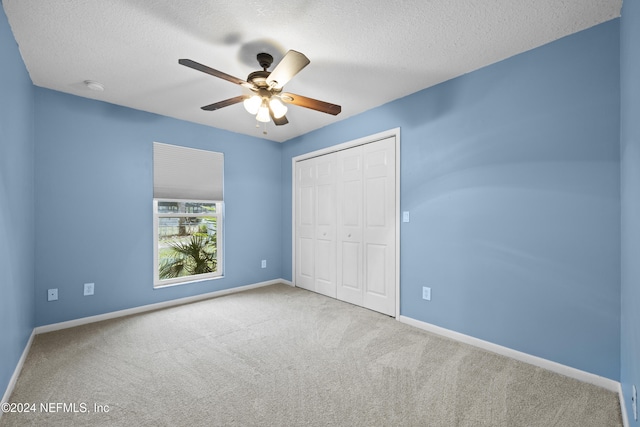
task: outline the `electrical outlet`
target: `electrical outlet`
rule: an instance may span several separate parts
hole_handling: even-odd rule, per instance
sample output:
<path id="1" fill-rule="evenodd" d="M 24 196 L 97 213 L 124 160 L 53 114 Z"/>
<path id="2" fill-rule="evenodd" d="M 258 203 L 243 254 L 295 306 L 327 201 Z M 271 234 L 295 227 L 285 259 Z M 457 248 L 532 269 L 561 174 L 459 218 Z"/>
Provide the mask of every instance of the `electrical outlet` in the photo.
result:
<path id="1" fill-rule="evenodd" d="M 406 223 L 410 222 L 410 215 L 409 211 L 403 211 L 402 220 L 402 221 Z"/>
<path id="2" fill-rule="evenodd" d="M 84 286 L 84 296 L 94 295 L 94 288 L 95 284 L 93 283 L 85 283 Z"/>
<path id="3" fill-rule="evenodd" d="M 638 420 L 638 409 L 637 394 L 637 390 L 635 385 L 632 385 L 632 394 L 631 398 L 632 402 L 632 411 L 634 418 L 635 422 L 636 421 Z"/>
<path id="4" fill-rule="evenodd" d="M 261 263 L 261 268 L 263 268 L 263 269 L 267 267 L 267 262 L 266 260 L 262 260 Z"/>
<path id="5" fill-rule="evenodd" d="M 50 301 L 54 301 L 58 300 L 58 289 L 56 288 L 52 288 L 54 289 L 48 289 L 47 296 L 47 300 Z"/>
<path id="6" fill-rule="evenodd" d="M 422 299 L 430 301 L 431 299 L 431 288 L 429 287 L 423 287 Z"/>

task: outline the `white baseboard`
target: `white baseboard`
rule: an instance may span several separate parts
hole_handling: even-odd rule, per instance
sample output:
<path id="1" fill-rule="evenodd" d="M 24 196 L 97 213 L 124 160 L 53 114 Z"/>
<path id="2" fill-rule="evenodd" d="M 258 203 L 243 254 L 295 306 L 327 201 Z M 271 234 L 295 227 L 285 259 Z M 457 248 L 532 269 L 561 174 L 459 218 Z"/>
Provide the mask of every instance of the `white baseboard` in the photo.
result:
<path id="1" fill-rule="evenodd" d="M 267 281 L 203 294 L 182 298 L 126 309 L 62 322 L 36 327 L 34 330 L 35 334 L 40 334 L 87 324 L 150 311 L 190 303 L 221 296 L 244 291 L 261 287 L 282 283 L 287 284 L 292 283 L 282 279 L 275 279 Z"/>
<path id="2" fill-rule="evenodd" d="M 505 356 L 564 375 L 568 377 L 572 378 L 604 388 L 610 391 L 618 393 L 620 388 L 620 382 L 571 367 L 536 356 L 525 353 L 467 335 L 408 317 L 404 316 L 399 316 L 399 320 L 404 323 L 427 331 L 495 353 Z"/>
<path id="3" fill-rule="evenodd" d="M 31 334 L 27 342 L 20 358 L 11 377 L 1 401 L 2 404 L 8 402 L 15 387 L 18 378 L 20 374 L 33 341 L 35 334 L 35 329 Z M 0 418 L 2 415 L 4 413 L 0 410 Z"/>

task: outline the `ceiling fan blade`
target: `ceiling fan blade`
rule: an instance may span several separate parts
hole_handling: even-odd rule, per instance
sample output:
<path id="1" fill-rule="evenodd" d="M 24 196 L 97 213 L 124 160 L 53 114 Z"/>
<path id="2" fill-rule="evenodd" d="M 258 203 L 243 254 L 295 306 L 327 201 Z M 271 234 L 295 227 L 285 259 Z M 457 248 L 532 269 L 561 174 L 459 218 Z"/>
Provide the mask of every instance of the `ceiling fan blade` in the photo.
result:
<path id="1" fill-rule="evenodd" d="M 208 111 L 212 111 L 225 107 L 236 104 L 243 101 L 246 97 L 247 96 L 241 95 L 243 96 L 239 96 L 218 102 L 205 106 L 201 107 L 201 109 Z"/>
<path id="2" fill-rule="evenodd" d="M 304 54 L 293 50 L 289 50 L 271 73 L 267 79 L 266 82 L 269 86 L 280 90 L 282 87 L 305 67 L 311 62 Z"/>
<path id="3" fill-rule="evenodd" d="M 275 117 L 270 107 L 269 112 L 270 112 L 270 116 L 276 126 L 280 126 L 289 123 L 287 118 L 285 117 L 287 116 L 283 116 L 279 118 L 275 118 Z"/>
<path id="4" fill-rule="evenodd" d="M 251 89 L 256 87 L 251 83 L 247 82 L 243 80 L 220 71 L 214 69 L 189 59 L 179 59 L 179 64 L 183 65 L 188 67 L 202 72 L 228 81 Z"/>
<path id="5" fill-rule="evenodd" d="M 311 109 L 333 115 L 338 115 L 341 111 L 341 106 L 318 100 L 290 93 L 282 93 L 279 98 L 284 102 Z"/>

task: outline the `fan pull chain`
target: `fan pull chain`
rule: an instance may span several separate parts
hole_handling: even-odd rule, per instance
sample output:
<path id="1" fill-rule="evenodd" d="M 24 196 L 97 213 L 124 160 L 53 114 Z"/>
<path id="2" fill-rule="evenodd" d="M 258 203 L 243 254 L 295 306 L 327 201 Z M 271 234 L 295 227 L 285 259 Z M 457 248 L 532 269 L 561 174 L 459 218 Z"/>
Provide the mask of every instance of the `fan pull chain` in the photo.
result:
<path id="1" fill-rule="evenodd" d="M 267 129 L 267 124 L 268 123 L 264 122 L 264 127 L 263 134 L 266 135 L 268 134 Z M 260 123 L 257 119 L 256 121 L 256 125 L 255 127 L 259 129 L 260 127 Z"/>

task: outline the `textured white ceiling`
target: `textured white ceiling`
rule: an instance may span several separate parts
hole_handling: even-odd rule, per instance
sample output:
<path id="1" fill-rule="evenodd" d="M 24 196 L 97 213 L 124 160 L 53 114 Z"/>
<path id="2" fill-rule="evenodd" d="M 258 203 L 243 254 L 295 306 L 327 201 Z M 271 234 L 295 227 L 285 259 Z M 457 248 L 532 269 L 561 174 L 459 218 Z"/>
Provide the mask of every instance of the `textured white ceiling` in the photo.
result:
<path id="1" fill-rule="evenodd" d="M 275 141 L 284 141 L 436 84 L 619 16 L 623 0 L 328 0 L 287 0 L 241 1 L 195 0 L 180 2 L 173 0 L 3 0 L 3 5 L 30 76 L 35 85 Z M 252 71 L 259 70 L 255 55 L 264 49 L 273 55 L 276 63 L 289 48 L 301 51 L 311 60 L 310 64 L 285 86 L 286 91 L 342 105 L 342 113 L 336 117 L 295 106 L 289 106 L 288 125 L 276 127 L 270 122 L 267 136 L 255 127 L 255 119 L 239 104 L 212 112 L 202 111 L 199 107 L 242 94 L 242 87 L 179 65 L 178 58 L 188 58 L 243 79 Z M 105 92 L 90 91 L 82 82 L 89 79 L 103 83 Z"/>

